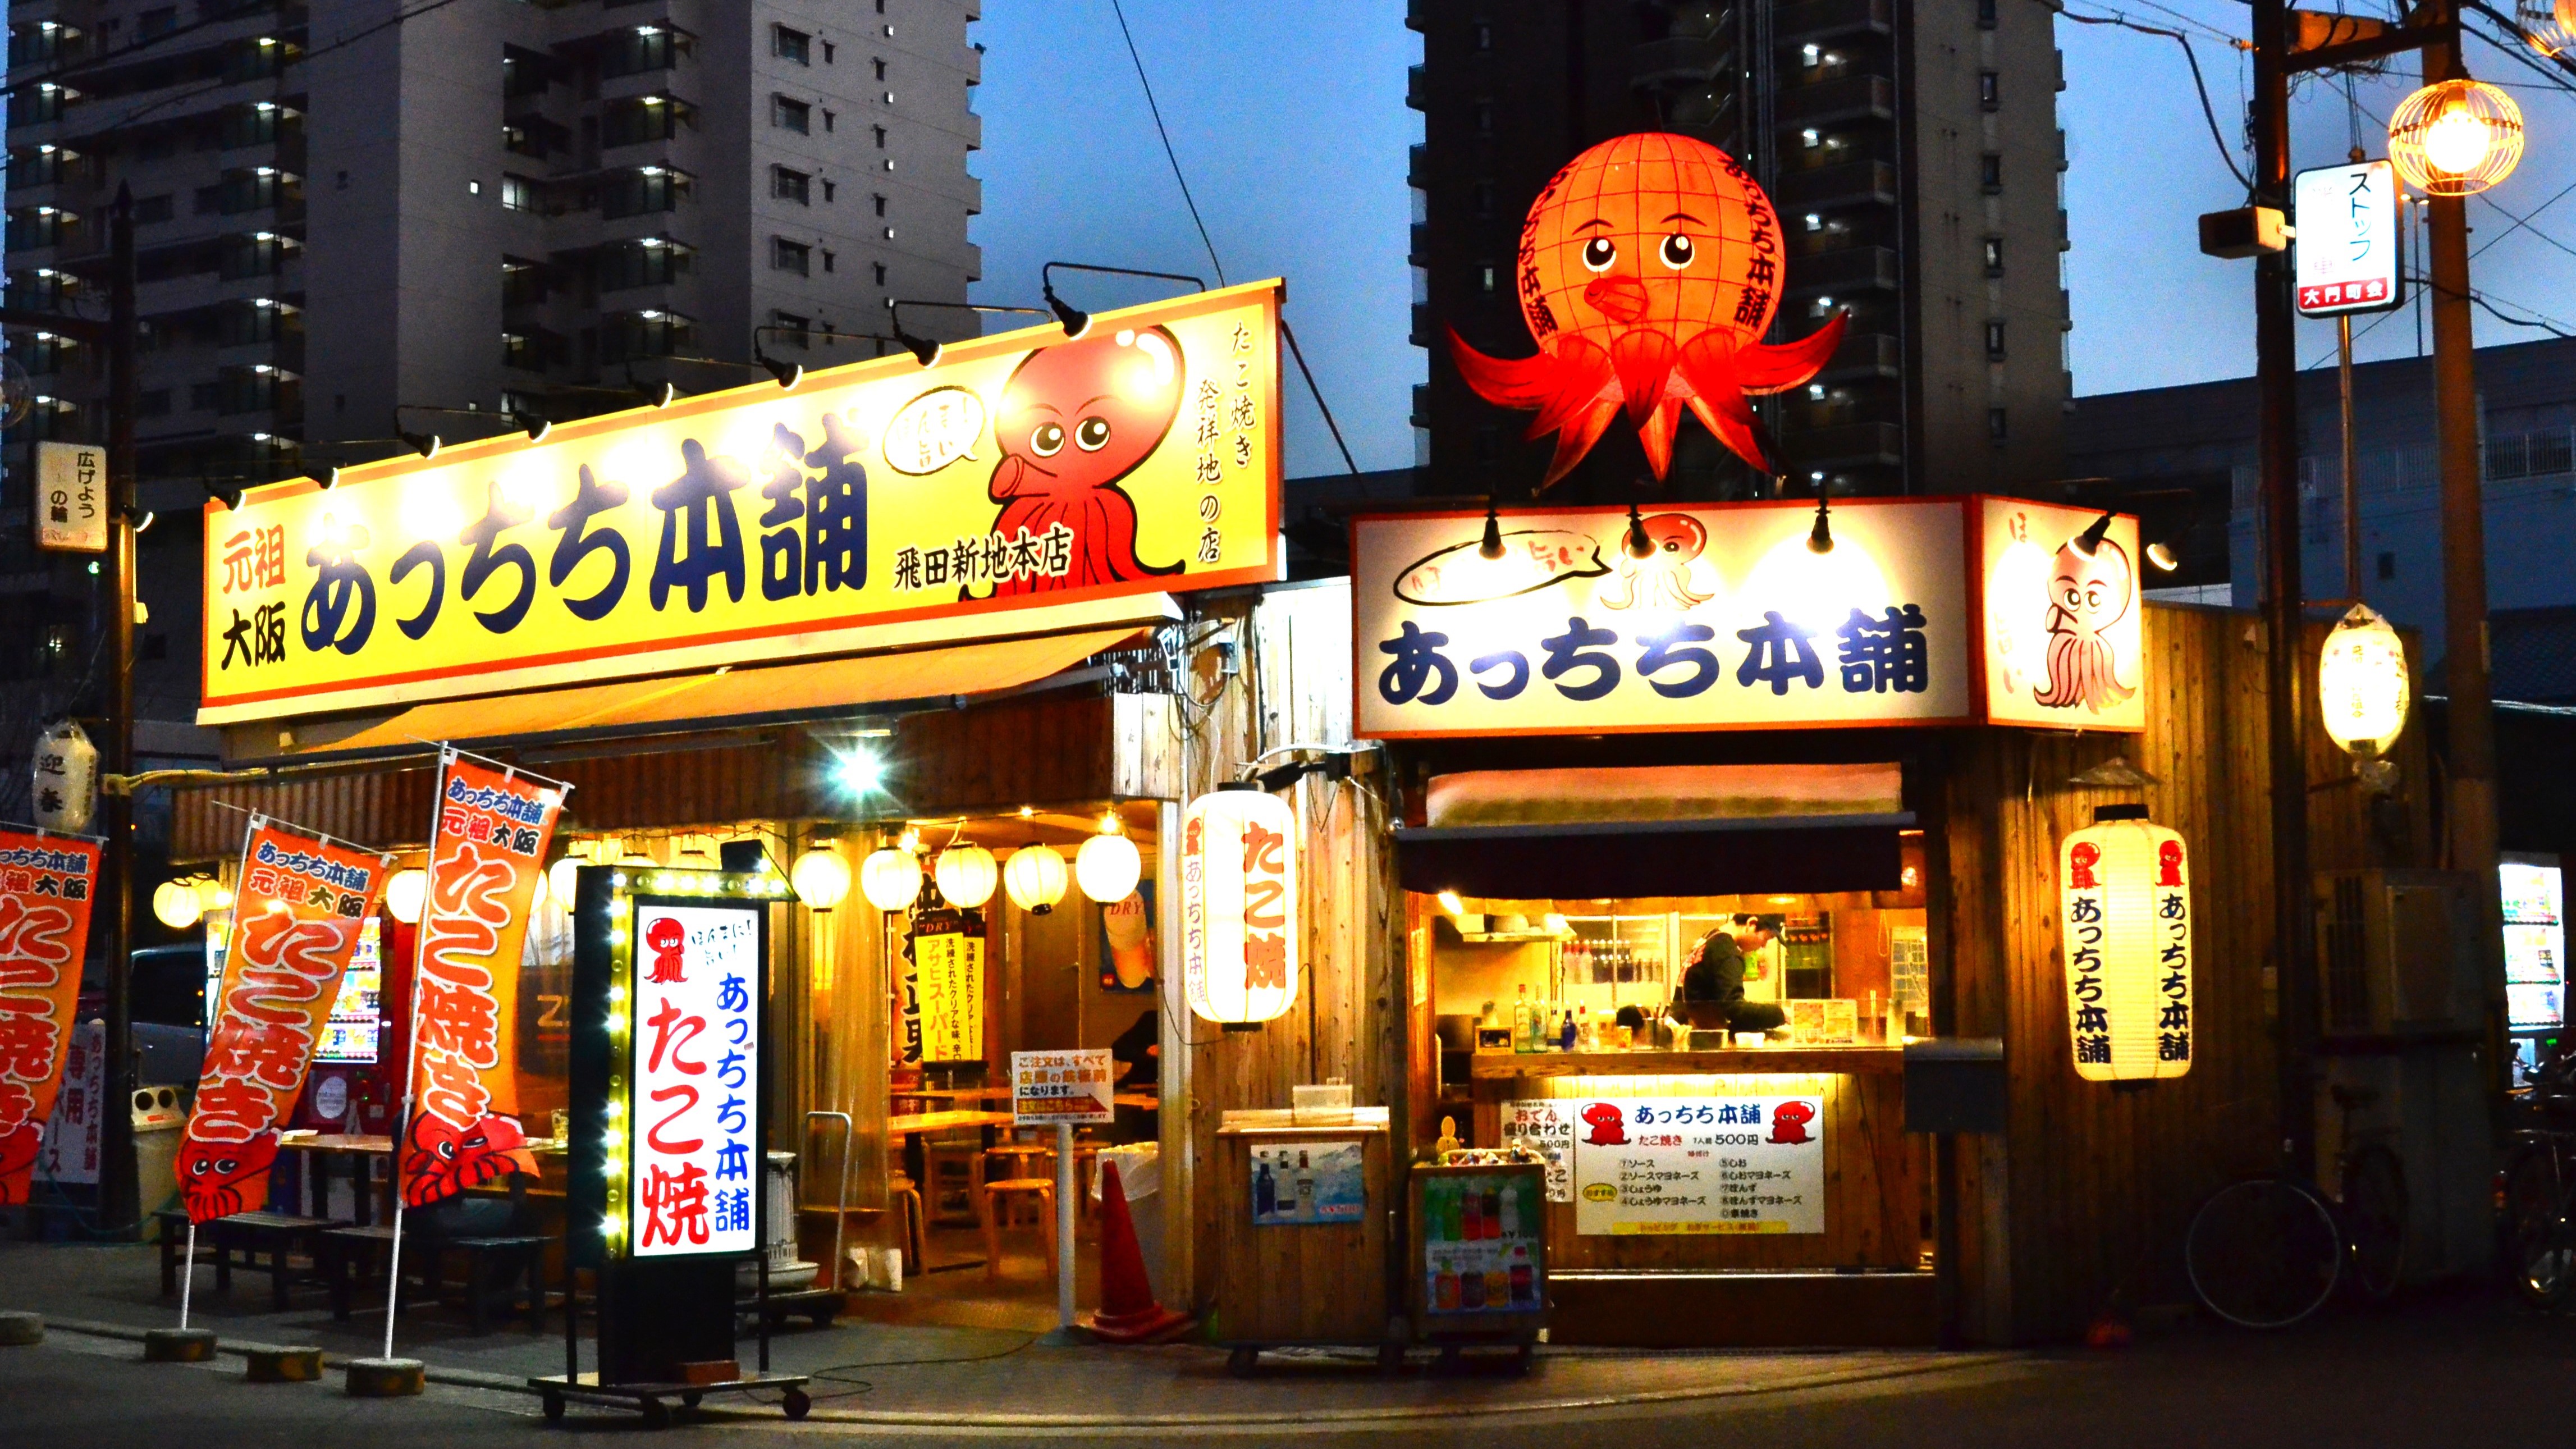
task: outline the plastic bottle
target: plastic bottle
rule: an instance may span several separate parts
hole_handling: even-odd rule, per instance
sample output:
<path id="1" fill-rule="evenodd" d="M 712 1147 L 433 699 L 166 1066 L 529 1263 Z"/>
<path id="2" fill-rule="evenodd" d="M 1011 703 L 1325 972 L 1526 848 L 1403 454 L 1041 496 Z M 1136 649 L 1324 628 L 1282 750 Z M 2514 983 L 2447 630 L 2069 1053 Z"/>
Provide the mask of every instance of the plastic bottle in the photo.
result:
<path id="1" fill-rule="evenodd" d="M 1482 1310 L 1486 1305 L 1486 1275 L 1471 1270 L 1460 1275 L 1461 1299 L 1459 1306 L 1463 1310 L 1471 1311 Z"/>
<path id="2" fill-rule="evenodd" d="M 1508 1307 L 1510 1300 L 1510 1287 L 1508 1271 L 1497 1261 L 1484 1275 L 1486 1305 L 1490 1308 L 1500 1310 Z"/>
<path id="3" fill-rule="evenodd" d="M 1520 1220 L 1518 1194 L 1511 1191 L 1507 1185 L 1500 1197 L 1496 1234 L 1498 1238 L 1510 1239 L 1520 1236 L 1523 1230 Z"/>
<path id="4" fill-rule="evenodd" d="M 1519 1053 L 1528 1053 L 1536 1050 L 1536 1016 L 1527 985 L 1517 987 L 1517 995 L 1513 1011 L 1513 1050 Z"/>
<path id="5" fill-rule="evenodd" d="M 1436 1306 L 1442 1311 L 1456 1311 L 1461 1307 L 1462 1289 L 1460 1275 L 1445 1263 L 1434 1279 L 1434 1298 Z"/>
<path id="6" fill-rule="evenodd" d="M 1501 1215 L 1502 1211 L 1500 1191 L 1490 1188 L 1482 1192 L 1480 1211 L 1483 1228 L 1482 1237 L 1489 1240 L 1502 1237 Z"/>
<path id="7" fill-rule="evenodd" d="M 1458 1220 L 1451 1236 L 1458 1241 L 1481 1240 L 1485 1235 L 1482 1222 L 1482 1195 L 1471 1187 L 1462 1184 L 1459 1195 Z"/>
<path id="8" fill-rule="evenodd" d="M 1509 1301 L 1517 1308 L 1534 1307 L 1536 1303 L 1535 1274 L 1534 1266 L 1529 1260 L 1527 1247 L 1515 1246 L 1512 1251 L 1509 1273 Z"/>

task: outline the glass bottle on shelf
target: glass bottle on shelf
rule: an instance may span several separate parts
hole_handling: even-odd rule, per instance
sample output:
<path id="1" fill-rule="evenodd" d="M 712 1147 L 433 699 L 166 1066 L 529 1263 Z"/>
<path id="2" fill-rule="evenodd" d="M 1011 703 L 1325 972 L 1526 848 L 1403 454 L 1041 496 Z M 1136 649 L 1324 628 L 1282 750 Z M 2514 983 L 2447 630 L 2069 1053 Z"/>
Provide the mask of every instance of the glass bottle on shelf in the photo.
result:
<path id="1" fill-rule="evenodd" d="M 1535 1015 L 1527 984 L 1518 986 L 1512 1021 L 1512 1050 L 1517 1053 L 1528 1053 L 1535 1050 Z"/>

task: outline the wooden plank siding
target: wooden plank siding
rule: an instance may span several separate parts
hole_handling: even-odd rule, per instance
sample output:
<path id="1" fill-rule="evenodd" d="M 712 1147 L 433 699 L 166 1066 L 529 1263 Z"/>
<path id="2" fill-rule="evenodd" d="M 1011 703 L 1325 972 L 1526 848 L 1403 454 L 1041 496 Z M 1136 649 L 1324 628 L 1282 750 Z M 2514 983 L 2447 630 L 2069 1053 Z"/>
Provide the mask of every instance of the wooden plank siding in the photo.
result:
<path id="1" fill-rule="evenodd" d="M 2142 737 L 1983 730 L 1953 735 L 1935 796 L 1933 939 L 1937 978 L 1947 982 L 1935 1019 L 1942 1034 L 2003 1037 L 2010 1085 L 2009 1134 L 1957 1148 L 1958 1323 L 1973 1340 L 2025 1342 L 2073 1337 L 2108 1304 L 2185 1301 L 2180 1248 L 2192 1211 L 2219 1185 L 2272 1166 L 2279 1136 L 2264 633 L 2252 614 L 2150 606 L 2146 613 L 2148 728 Z M 2067 832 L 2090 823 L 2094 806 L 2143 800 L 2155 821 L 2182 832 L 2192 851 L 2196 1020 L 2193 1070 L 2183 1078 L 2131 1091 L 2081 1081 L 2072 1068 L 2058 919 L 2056 848 Z M 2429 840 L 2429 772 L 2420 728 L 2400 739 L 2400 792 L 2377 806 L 2360 799 L 2349 763 L 2314 724 L 2314 660 L 2324 629 L 2313 625 L 2303 642 L 2312 861 L 2319 867 L 2416 864 Z M 2158 781 L 2141 791 L 2073 786 L 2069 777 L 2122 755 Z"/>

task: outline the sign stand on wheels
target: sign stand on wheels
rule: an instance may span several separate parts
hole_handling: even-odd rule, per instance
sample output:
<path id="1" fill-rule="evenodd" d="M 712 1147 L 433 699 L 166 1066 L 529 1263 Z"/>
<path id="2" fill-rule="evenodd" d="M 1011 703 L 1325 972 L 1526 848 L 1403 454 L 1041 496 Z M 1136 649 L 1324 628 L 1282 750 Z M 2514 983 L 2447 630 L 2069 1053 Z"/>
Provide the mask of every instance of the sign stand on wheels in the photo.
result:
<path id="1" fill-rule="evenodd" d="M 553 1422 L 573 1398 L 631 1406 L 657 1427 L 710 1393 L 782 1391 L 785 1415 L 801 1419 L 810 1406 L 805 1377 L 768 1372 L 770 1310 L 763 1155 L 766 1140 L 768 916 L 788 886 L 771 873 L 585 867 L 576 876 L 570 1172 L 567 1209 L 565 1373 L 529 1379 Z M 746 1374 L 735 1357 L 736 1268 L 747 1256 L 758 1263 L 758 1366 Z M 596 1368 L 581 1372 L 574 1277 L 587 1266 L 596 1283 Z"/>

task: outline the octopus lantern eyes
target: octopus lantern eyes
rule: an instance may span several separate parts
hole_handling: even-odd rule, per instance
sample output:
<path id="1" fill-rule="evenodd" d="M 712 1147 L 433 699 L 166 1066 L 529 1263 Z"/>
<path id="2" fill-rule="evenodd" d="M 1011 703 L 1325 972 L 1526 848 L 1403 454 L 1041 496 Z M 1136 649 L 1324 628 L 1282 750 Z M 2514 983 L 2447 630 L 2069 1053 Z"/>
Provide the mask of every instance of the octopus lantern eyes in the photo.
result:
<path id="1" fill-rule="evenodd" d="M 1660 248 L 1660 256 L 1663 263 L 1668 269 L 1678 271 L 1686 269 L 1691 263 L 1695 255 L 1695 245 L 1687 235 L 1673 234 L 1664 240 Z"/>
<path id="2" fill-rule="evenodd" d="M 1595 273 L 1606 271 L 1617 259 L 1617 248 L 1608 238 L 1597 236 L 1585 244 L 1581 254 L 1584 265 Z"/>
<path id="3" fill-rule="evenodd" d="M 1065 432 L 1060 423 L 1049 422 L 1039 426 L 1033 433 L 1031 439 L 1031 450 L 1040 457 L 1051 457 L 1061 451 L 1065 441 Z"/>
<path id="4" fill-rule="evenodd" d="M 1104 446 L 1110 438 L 1111 428 L 1107 420 L 1097 417 L 1088 417 L 1078 423 L 1075 433 L 1075 442 L 1080 449 L 1087 452 L 1096 452 Z"/>

